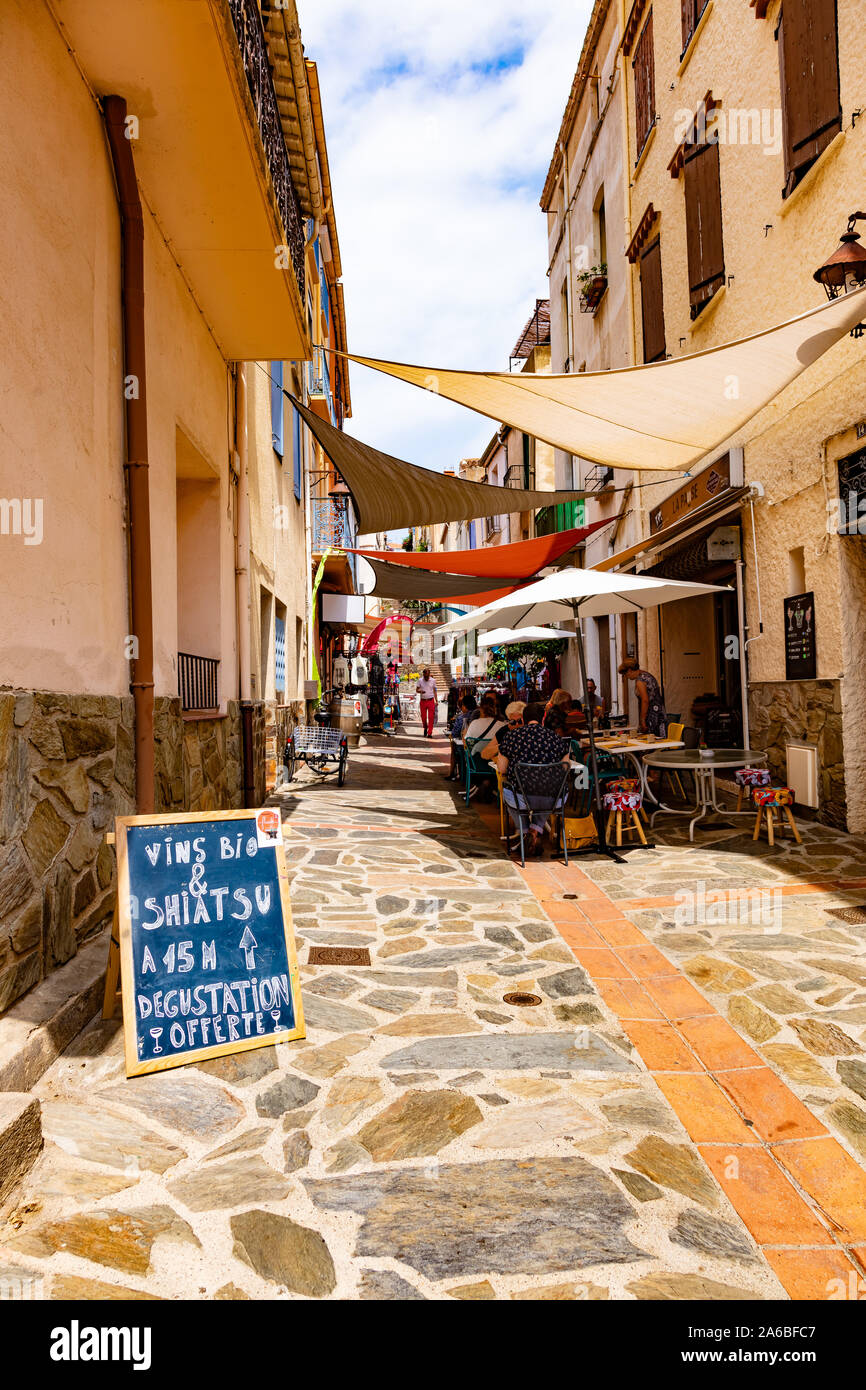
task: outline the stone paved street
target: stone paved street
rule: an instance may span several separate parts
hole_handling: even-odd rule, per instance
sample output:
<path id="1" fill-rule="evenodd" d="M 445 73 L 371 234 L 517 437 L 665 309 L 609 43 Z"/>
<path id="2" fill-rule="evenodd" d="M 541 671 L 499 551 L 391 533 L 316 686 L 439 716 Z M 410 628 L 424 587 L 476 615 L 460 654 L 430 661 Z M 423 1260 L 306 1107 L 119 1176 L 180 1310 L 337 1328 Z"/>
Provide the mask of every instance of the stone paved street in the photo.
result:
<path id="1" fill-rule="evenodd" d="M 0 1272 L 35 1277 L 48 1298 L 675 1299 L 827 1298 L 866 1268 L 866 912 L 839 914 L 866 901 L 866 844 L 819 826 L 803 826 L 803 849 L 756 847 L 741 829 L 699 830 L 691 847 L 680 822 L 657 821 L 658 850 L 629 852 L 624 867 L 594 859 L 512 866 L 498 840 L 498 808 L 465 806 L 443 779 L 447 741 L 424 742 L 414 728 L 352 751 L 348 784 L 319 783 L 305 770 L 282 796 L 300 960 L 315 946 L 368 947 L 372 964 L 302 966 L 307 1040 L 125 1081 L 119 1023 L 92 1022 L 38 1084 L 46 1141 L 44 1154 L 0 1214 Z M 538 1004 L 510 1005 L 508 993 L 537 995 Z M 731 895 L 720 906 L 705 899 L 720 887 Z"/>

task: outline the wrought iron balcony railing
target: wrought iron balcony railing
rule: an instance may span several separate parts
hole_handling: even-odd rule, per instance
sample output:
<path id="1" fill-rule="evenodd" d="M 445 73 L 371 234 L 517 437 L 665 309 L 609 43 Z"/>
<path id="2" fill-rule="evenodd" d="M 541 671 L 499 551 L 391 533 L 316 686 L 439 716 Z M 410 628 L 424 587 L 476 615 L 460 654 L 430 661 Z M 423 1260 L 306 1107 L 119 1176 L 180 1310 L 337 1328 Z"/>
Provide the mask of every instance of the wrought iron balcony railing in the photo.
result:
<path id="1" fill-rule="evenodd" d="M 305 241 L 303 219 L 297 194 L 293 182 L 268 59 L 268 49 L 257 0 L 227 0 L 258 124 L 259 133 L 271 179 L 301 300 L 305 303 Z"/>
<path id="2" fill-rule="evenodd" d="M 178 652 L 178 683 L 182 710 L 215 710 L 219 707 L 218 686 L 218 673 L 219 659 L 208 658 L 188 653 Z"/>
<path id="3" fill-rule="evenodd" d="M 343 549 L 354 545 L 353 531 L 350 520 L 347 499 L 326 498 L 312 498 L 312 548 L 314 553 L 322 555 L 327 548 Z"/>

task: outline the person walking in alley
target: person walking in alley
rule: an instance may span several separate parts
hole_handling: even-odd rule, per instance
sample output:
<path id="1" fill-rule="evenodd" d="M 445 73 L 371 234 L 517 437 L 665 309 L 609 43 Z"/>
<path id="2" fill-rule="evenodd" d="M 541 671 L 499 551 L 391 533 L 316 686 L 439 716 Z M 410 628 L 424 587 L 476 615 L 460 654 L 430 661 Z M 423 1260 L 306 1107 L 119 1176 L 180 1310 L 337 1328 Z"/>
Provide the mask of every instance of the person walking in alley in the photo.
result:
<path id="1" fill-rule="evenodd" d="M 638 660 L 633 657 L 622 662 L 618 668 L 619 673 L 634 681 L 640 709 L 639 716 L 639 732 L 662 736 L 666 735 L 668 722 L 663 693 L 657 679 L 650 673 L 641 669 Z"/>
<path id="2" fill-rule="evenodd" d="M 430 668 L 425 667 L 415 691 L 420 697 L 420 706 L 424 737 L 432 739 L 436 713 L 437 697 L 438 693 L 435 682 L 431 677 Z"/>

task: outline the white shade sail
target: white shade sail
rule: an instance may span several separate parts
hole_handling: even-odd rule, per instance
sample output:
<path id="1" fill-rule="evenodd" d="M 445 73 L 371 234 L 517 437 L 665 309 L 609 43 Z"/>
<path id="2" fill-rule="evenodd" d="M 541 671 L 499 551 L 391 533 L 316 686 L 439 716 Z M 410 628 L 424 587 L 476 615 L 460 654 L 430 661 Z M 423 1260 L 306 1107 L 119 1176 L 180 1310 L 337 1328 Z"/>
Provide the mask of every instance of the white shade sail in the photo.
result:
<path id="1" fill-rule="evenodd" d="M 501 627 L 483 633 L 478 639 L 478 647 L 491 647 L 537 641 L 570 639 L 576 636 L 574 632 L 546 627 L 529 627 L 517 630 L 505 627 Z"/>
<path id="2" fill-rule="evenodd" d="M 589 569 L 567 568 L 525 586 L 517 592 L 472 611 L 442 626 L 441 631 L 465 631 L 478 628 L 489 629 L 502 625 L 512 628 L 534 624 L 547 625 L 574 615 L 575 607 L 581 617 L 635 612 L 667 602 L 708 593 L 731 592 L 724 586 L 677 581 L 639 575 L 605 572 Z"/>
<path id="3" fill-rule="evenodd" d="M 664 471 L 686 470 L 717 449 L 802 372 L 859 323 L 866 313 L 866 287 L 747 338 L 672 360 L 615 370 L 564 375 L 459 371 L 397 363 L 350 354 L 351 360 L 445 397 L 588 460 L 607 466 Z"/>

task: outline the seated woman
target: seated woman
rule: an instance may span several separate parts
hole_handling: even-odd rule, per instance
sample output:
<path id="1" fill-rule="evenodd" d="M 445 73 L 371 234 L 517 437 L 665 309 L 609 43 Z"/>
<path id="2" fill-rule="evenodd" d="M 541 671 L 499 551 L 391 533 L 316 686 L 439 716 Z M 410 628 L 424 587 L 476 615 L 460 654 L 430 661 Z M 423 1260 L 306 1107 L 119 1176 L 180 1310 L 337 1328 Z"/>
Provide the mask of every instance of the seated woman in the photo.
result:
<path id="1" fill-rule="evenodd" d="M 464 727 L 475 718 L 478 712 L 474 694 L 466 691 L 459 697 L 457 713 L 450 729 L 451 741 L 451 755 L 449 771 L 445 775 L 446 779 L 455 780 L 458 775 L 456 748 L 457 744 L 462 744 Z"/>
<path id="2" fill-rule="evenodd" d="M 492 738 L 481 750 L 481 755 L 488 761 L 496 765 L 499 770 L 504 773 L 506 762 L 501 749 L 500 740 L 511 731 L 522 727 L 526 705 L 521 701 L 512 701 L 506 705 L 505 714 L 507 722 L 500 724 L 499 728 L 495 730 Z"/>
<path id="3" fill-rule="evenodd" d="M 505 727 L 505 721 L 498 717 L 496 697 L 492 691 L 482 695 L 480 707 L 472 721 L 464 726 L 462 738 L 464 749 L 469 743 L 474 751 L 483 757 L 482 744 L 486 745 L 489 738 L 494 738 L 499 731 Z M 484 777 L 470 788 L 470 798 L 477 794 L 480 786 L 481 791 L 480 800 L 492 800 L 494 788 L 493 777 Z"/>
<path id="4" fill-rule="evenodd" d="M 519 830 L 520 816 L 518 810 L 520 791 L 513 770 L 515 764 L 522 763 L 547 764 L 561 762 L 568 765 L 570 758 L 569 744 L 556 733 L 543 725 L 544 707 L 539 703 L 532 703 L 526 706 L 523 726 L 513 730 L 501 731 L 497 739 L 503 756 L 505 781 L 504 800 L 515 827 Z M 529 835 L 528 854 L 539 858 L 543 852 L 542 837 L 550 811 L 545 798 L 528 795 Z M 526 820 L 526 809 L 522 816 Z"/>

